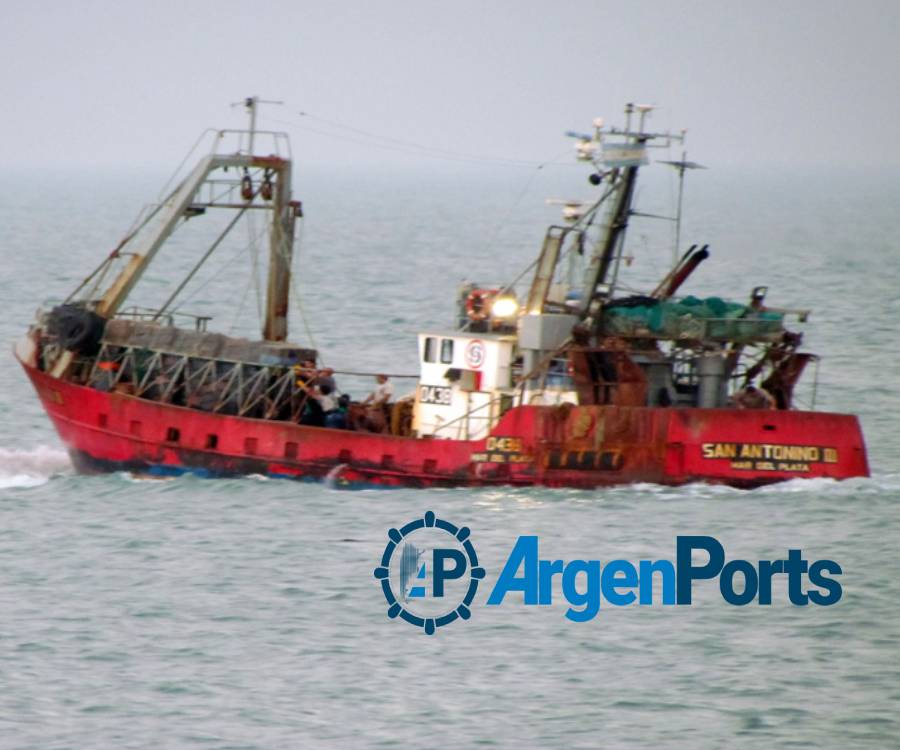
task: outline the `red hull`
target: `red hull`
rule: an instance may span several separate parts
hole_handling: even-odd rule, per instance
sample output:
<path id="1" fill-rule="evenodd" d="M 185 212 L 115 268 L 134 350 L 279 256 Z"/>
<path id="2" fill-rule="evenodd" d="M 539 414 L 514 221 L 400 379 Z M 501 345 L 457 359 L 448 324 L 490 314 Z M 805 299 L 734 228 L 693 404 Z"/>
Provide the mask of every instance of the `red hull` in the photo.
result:
<path id="1" fill-rule="evenodd" d="M 516 407 L 505 414 L 487 440 L 469 441 L 423 439 L 303 426 L 290 423 L 220 415 L 97 390 L 56 379 L 27 365 L 23 365 L 78 470 L 85 472 L 119 470 L 161 474 L 192 472 L 211 476 L 255 474 L 302 479 L 335 479 L 338 483 L 420 487 L 504 484 L 586 488 L 640 482 L 675 484 L 700 481 L 750 487 L 800 477 L 828 477 L 838 479 L 869 475 L 865 447 L 856 416 L 813 412 L 594 406 Z"/>

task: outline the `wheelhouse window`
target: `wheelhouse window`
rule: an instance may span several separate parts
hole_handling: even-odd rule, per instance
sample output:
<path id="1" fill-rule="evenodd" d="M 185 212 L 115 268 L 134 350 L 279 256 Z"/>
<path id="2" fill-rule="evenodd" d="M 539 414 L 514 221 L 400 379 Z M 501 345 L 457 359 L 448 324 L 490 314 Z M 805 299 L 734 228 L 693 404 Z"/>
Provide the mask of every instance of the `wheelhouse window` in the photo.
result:
<path id="1" fill-rule="evenodd" d="M 451 339 L 442 339 L 441 344 L 441 348 L 440 359 L 441 363 L 450 364 L 453 360 L 453 349 L 454 341 Z"/>
<path id="2" fill-rule="evenodd" d="M 424 347 L 423 360 L 430 363 L 436 361 L 436 339 L 433 337 L 427 337 L 425 340 Z"/>

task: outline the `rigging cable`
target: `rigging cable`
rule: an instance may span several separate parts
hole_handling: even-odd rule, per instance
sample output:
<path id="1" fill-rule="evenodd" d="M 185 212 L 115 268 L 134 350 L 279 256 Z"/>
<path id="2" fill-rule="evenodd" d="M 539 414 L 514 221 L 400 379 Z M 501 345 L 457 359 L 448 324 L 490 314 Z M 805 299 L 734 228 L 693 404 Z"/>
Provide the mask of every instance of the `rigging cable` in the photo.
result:
<path id="1" fill-rule="evenodd" d="M 402 147 L 414 149 L 455 158 L 490 163 L 500 163 L 517 166 L 535 167 L 539 168 L 544 165 L 533 161 L 482 155 L 455 151 L 435 146 L 426 145 L 410 141 L 406 141 L 390 136 L 384 136 L 301 111 L 299 115 L 321 123 L 325 125 L 342 129 L 366 137 L 382 141 Z"/>
<path id="2" fill-rule="evenodd" d="M 153 320 L 155 321 L 161 316 L 177 297 L 221 243 L 247 210 L 247 207 L 241 209 L 220 234 L 209 248 L 177 287 L 158 311 Z"/>
<path id="3" fill-rule="evenodd" d="M 369 140 L 360 139 L 303 124 L 295 120 L 289 120 L 267 117 L 270 121 L 320 135 L 369 147 L 374 147 L 395 152 L 465 163 L 488 164 L 521 168 L 534 168 L 545 164 L 540 162 L 471 154 L 440 148 L 380 135 L 305 113 L 299 111 L 300 116 L 320 122 L 328 127 L 343 129 Z"/>
<path id="4" fill-rule="evenodd" d="M 497 223 L 494 232 L 485 245 L 491 246 L 496 240 L 501 230 L 527 194 L 538 174 L 546 166 L 553 164 L 558 164 L 558 160 L 569 153 L 569 149 L 550 159 L 537 164 L 530 176 L 521 190 L 511 203 L 504 215 Z"/>
<path id="5" fill-rule="evenodd" d="M 238 323 L 241 319 L 248 295 L 253 285 L 253 280 L 249 278 L 246 284 L 234 317 L 231 324 L 228 329 L 228 333 L 229 335 L 237 331 Z"/>
<path id="6" fill-rule="evenodd" d="M 216 129 L 206 128 L 196 140 L 190 149 L 162 187 L 160 191 L 158 200 L 162 201 L 168 189 L 203 140 L 211 133 L 217 133 Z"/>
<path id="7" fill-rule="evenodd" d="M 306 315 L 305 309 L 302 303 L 302 299 L 295 283 L 293 270 L 290 271 L 289 280 L 292 295 L 293 295 L 295 304 L 300 313 L 301 319 L 306 333 L 312 347 L 318 352 L 318 348 Z M 300 244 L 300 240 L 303 233 L 303 225 L 301 222 L 299 232 L 294 241 L 294 251 Z M 324 365 L 324 357 L 319 356 L 320 360 Z"/>
<path id="8" fill-rule="evenodd" d="M 261 324 L 263 317 L 263 310 L 261 288 L 261 282 L 259 256 L 259 237 L 256 232 L 255 223 L 252 213 L 247 219 L 247 224 L 249 243 L 249 252 L 251 264 L 251 277 L 250 284 L 252 284 L 255 290 L 257 314 L 257 322 Z M 265 225 L 266 233 L 269 234 L 268 225 Z"/>
<path id="9" fill-rule="evenodd" d="M 205 280 L 175 307 L 172 311 L 172 313 L 179 311 L 182 307 L 193 299 L 208 285 L 217 278 L 237 260 L 248 249 L 249 245 L 245 245 L 241 247 L 210 276 Z"/>

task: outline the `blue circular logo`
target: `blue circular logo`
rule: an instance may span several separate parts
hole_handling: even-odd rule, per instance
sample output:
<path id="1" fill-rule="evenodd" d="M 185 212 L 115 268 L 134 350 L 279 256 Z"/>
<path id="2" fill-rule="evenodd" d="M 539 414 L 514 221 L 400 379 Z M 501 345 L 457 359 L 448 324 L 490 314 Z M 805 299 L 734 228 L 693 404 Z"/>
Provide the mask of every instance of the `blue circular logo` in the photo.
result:
<path id="1" fill-rule="evenodd" d="M 392 619 L 400 618 L 413 625 L 423 628 L 426 634 L 432 635 L 436 629 L 459 619 L 467 620 L 471 615 L 470 606 L 476 593 L 479 581 L 485 577 L 485 570 L 478 565 L 477 555 L 471 541 L 469 527 L 460 527 L 436 517 L 432 511 L 427 511 L 423 517 L 410 522 L 399 529 L 393 528 L 388 531 L 388 540 L 380 564 L 374 571 L 374 577 L 381 582 L 382 591 L 388 604 L 388 617 Z"/>

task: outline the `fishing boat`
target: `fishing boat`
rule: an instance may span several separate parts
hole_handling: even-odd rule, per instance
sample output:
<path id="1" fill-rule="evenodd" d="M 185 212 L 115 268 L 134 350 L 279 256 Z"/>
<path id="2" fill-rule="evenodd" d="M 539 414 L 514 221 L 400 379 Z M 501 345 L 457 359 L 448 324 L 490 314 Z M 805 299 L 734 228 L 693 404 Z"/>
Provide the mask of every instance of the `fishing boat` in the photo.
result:
<path id="1" fill-rule="evenodd" d="M 453 324 L 417 334 L 419 372 L 409 393 L 395 395 L 387 373 L 366 399 L 341 398 L 333 371 L 325 370 L 318 350 L 288 341 L 288 320 L 295 229 L 302 217 L 301 204 L 292 197 L 288 136 L 255 128 L 257 98 L 249 98 L 250 128 L 216 132 L 216 146 L 158 203 L 147 210 L 117 246 L 65 301 L 40 311 L 15 352 L 79 472 L 126 471 L 145 476 L 191 473 L 212 477 L 249 474 L 333 482 L 335 486 L 438 487 L 504 485 L 590 488 L 640 482 L 673 485 L 704 481 L 748 488 L 795 478 L 868 476 L 863 435 L 856 416 L 796 408 L 794 389 L 816 356 L 802 349 L 802 334 L 787 327 L 789 320 L 805 321 L 810 311 L 768 307 L 765 287 L 753 287 L 745 302 L 677 295 L 690 274 L 711 255 L 707 246 L 690 246 L 645 294 L 625 293 L 626 230 L 635 216 L 635 185 L 654 148 L 683 145 L 684 134 L 648 130 L 649 107 L 628 104 L 622 127 L 608 127 L 598 118 L 589 133 L 574 133 L 577 158 L 589 166 L 596 197 L 588 202 L 565 202 L 562 222 L 548 227 L 524 284 L 471 284 L 460 289 Z M 186 316 L 172 304 L 241 216 L 267 216 L 268 258 L 264 319 L 258 341 L 214 332 L 209 316 Z M 158 308 L 140 308 L 126 304 L 135 285 L 179 227 L 219 209 L 235 215 Z M 681 179 L 695 164 L 683 157 L 665 162 Z M 680 191 L 675 233 L 680 233 Z"/>

